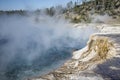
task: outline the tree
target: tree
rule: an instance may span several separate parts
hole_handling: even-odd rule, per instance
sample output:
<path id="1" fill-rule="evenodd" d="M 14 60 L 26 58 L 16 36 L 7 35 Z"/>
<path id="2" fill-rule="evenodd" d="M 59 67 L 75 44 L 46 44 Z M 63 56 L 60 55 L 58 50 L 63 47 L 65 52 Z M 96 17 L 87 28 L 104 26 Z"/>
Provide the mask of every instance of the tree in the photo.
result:
<path id="1" fill-rule="evenodd" d="M 67 8 L 70 9 L 74 7 L 72 6 L 74 6 L 72 1 L 71 1 L 67 3 Z"/>

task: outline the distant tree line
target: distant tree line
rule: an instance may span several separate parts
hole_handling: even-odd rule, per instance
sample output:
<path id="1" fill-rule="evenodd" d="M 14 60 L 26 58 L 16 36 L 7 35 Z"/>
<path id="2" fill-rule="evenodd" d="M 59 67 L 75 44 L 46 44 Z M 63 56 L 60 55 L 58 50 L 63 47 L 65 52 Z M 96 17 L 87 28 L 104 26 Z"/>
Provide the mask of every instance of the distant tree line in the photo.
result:
<path id="1" fill-rule="evenodd" d="M 6 11 L 0 10 L 0 14 L 12 15 L 15 14 L 25 15 L 27 12 L 26 10 L 12 10 Z"/>

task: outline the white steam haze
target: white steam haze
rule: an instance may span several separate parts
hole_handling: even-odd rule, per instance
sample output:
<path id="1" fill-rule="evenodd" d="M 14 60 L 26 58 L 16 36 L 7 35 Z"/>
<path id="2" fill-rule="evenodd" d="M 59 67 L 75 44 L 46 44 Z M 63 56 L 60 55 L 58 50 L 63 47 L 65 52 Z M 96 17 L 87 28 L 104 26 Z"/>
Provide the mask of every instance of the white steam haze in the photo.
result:
<path id="1" fill-rule="evenodd" d="M 50 17 L 45 15 L 38 15 L 40 16 L 32 15 L 28 16 L 12 15 L 4 15 L 0 16 L 0 80 L 19 80 L 24 78 L 22 77 L 31 76 L 38 76 L 42 74 L 50 71 L 56 68 L 57 68 L 64 63 L 67 59 L 71 58 L 72 54 L 71 54 L 73 50 L 79 49 L 85 46 L 88 39 L 91 34 L 95 32 L 95 31 L 92 27 L 78 28 L 74 28 L 72 24 L 61 18 Z"/>
<path id="2" fill-rule="evenodd" d="M 111 20 L 113 20 L 113 18 L 107 14 L 102 15 L 94 14 L 92 15 L 90 15 L 91 21 L 91 23 L 106 23 L 110 21 Z"/>

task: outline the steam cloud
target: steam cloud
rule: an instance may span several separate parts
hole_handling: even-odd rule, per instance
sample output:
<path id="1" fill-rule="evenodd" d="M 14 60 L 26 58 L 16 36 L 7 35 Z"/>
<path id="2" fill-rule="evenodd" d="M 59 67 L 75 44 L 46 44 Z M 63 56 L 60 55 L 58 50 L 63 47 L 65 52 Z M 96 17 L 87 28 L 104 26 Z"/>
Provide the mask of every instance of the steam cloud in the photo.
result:
<path id="1" fill-rule="evenodd" d="M 107 14 L 101 15 L 96 15 L 98 14 L 94 15 L 96 14 L 92 15 L 91 14 L 92 21 L 90 22 L 95 23 L 106 23 L 112 20 L 113 20 L 113 18 Z"/>
<path id="2" fill-rule="evenodd" d="M 90 27 L 80 28 L 74 28 L 73 25 L 66 21 L 64 19 L 51 17 L 44 15 L 34 16 L 36 15 L 28 16 L 10 15 L 12 16 L 5 15 L 1 15 L 3 16 L 0 16 L 0 80 L 19 80 L 24 78 L 22 77 L 31 76 L 35 76 L 40 75 L 56 68 L 63 64 L 64 62 L 72 56 L 72 51 L 76 49 L 79 49 L 86 45 L 86 41 L 88 40 L 90 34 L 91 34 L 96 31 L 94 29 Z"/>

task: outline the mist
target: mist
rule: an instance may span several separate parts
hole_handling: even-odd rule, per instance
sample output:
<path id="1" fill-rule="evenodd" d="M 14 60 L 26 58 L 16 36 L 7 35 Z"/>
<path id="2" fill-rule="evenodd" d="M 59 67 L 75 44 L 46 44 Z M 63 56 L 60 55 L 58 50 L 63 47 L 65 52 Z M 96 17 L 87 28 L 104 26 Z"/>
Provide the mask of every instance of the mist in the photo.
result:
<path id="1" fill-rule="evenodd" d="M 36 15 L 22 16 L 15 14 L 17 15 L 4 15 L 0 16 L 0 80 L 21 80 L 24 78 L 34 76 L 39 76 L 43 74 L 45 74 L 59 67 L 67 60 L 71 58 L 72 54 L 73 51 L 79 49 L 83 48 L 86 44 L 90 35 L 96 31 L 93 27 L 94 26 L 87 26 L 83 28 L 77 28 L 73 27 L 73 24 L 68 21 L 65 20 L 65 19 L 57 17 L 52 17 L 45 15 Z"/>
<path id="2" fill-rule="evenodd" d="M 91 23 L 106 23 L 110 21 L 111 20 L 113 20 L 113 18 L 107 14 L 102 15 L 94 14 L 92 15 L 90 15 L 91 21 Z"/>

